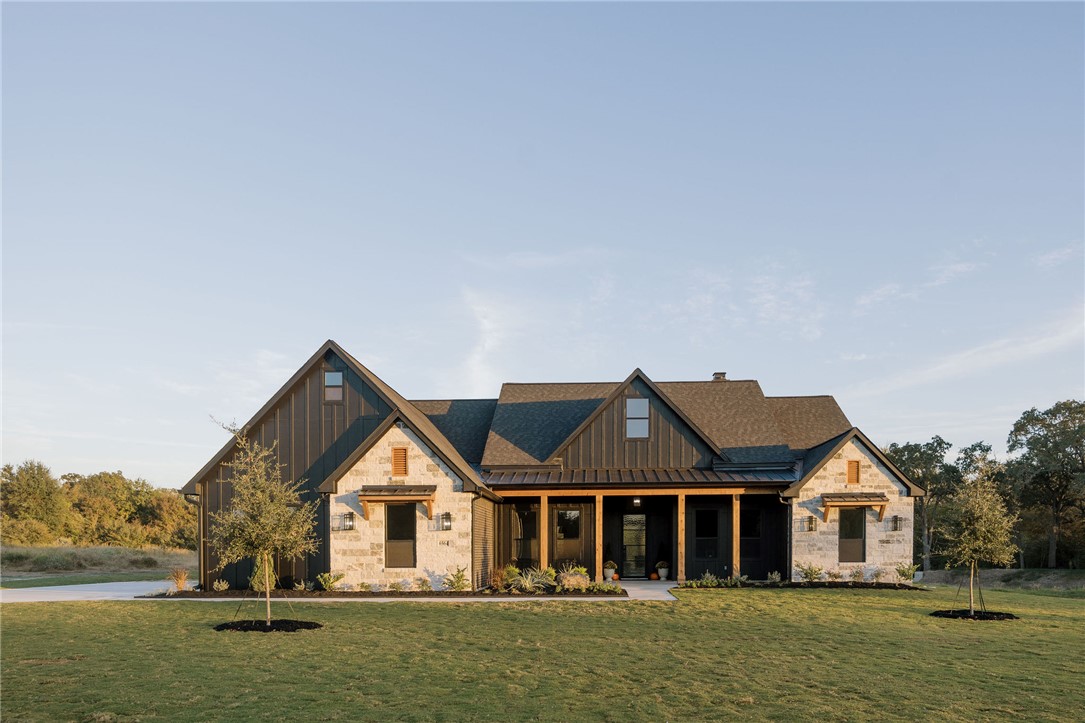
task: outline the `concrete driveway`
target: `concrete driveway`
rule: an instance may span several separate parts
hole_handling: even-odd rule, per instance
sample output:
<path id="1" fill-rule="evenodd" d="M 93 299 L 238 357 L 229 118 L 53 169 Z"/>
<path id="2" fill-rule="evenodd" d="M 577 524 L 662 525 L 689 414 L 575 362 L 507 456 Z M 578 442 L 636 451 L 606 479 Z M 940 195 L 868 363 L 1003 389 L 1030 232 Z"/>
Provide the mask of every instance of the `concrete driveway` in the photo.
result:
<path id="1" fill-rule="evenodd" d="M 14 589 L 0 589 L 0 603 L 66 601 L 112 600 L 129 600 L 141 595 L 167 591 L 172 586 L 168 581 L 158 581 L 117 582 Z"/>

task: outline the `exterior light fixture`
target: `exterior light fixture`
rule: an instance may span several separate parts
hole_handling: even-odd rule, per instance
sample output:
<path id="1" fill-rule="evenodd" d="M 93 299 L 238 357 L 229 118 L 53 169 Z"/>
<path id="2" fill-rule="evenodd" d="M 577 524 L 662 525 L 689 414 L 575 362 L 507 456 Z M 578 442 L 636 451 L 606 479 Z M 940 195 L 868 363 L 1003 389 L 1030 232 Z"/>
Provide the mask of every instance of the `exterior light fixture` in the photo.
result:
<path id="1" fill-rule="evenodd" d="M 342 531 L 350 531 L 355 529 L 355 515 L 351 510 L 340 515 L 339 516 L 339 523 L 336 529 Z"/>
<path id="2" fill-rule="evenodd" d="M 903 527 L 903 518 L 899 515 L 894 515 L 892 519 L 891 530 L 896 532 L 902 531 Z"/>
<path id="3" fill-rule="evenodd" d="M 440 517 L 440 530 L 444 531 L 448 531 L 452 529 L 452 515 L 448 512 L 443 512 Z"/>
<path id="4" fill-rule="evenodd" d="M 634 497 L 633 500 L 633 506 L 638 509 L 641 505 L 641 499 L 638 497 Z"/>
<path id="5" fill-rule="evenodd" d="M 813 532 L 817 531 L 817 518 L 814 516 L 809 516 L 807 519 L 807 531 Z"/>

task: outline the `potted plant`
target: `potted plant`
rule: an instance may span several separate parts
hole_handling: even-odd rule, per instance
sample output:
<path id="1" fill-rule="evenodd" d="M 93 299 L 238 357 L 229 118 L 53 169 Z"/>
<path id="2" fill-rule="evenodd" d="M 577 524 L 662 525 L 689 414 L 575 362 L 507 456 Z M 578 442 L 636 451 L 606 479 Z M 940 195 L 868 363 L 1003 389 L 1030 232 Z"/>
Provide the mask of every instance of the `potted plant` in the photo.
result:
<path id="1" fill-rule="evenodd" d="M 655 566 L 659 575 L 659 580 L 668 580 L 669 574 L 669 562 L 665 560 L 660 560 L 662 561 L 657 562 Z"/>
<path id="2" fill-rule="evenodd" d="M 615 562 L 608 560 L 603 564 L 603 575 L 604 581 L 611 580 L 617 572 L 617 565 Z"/>

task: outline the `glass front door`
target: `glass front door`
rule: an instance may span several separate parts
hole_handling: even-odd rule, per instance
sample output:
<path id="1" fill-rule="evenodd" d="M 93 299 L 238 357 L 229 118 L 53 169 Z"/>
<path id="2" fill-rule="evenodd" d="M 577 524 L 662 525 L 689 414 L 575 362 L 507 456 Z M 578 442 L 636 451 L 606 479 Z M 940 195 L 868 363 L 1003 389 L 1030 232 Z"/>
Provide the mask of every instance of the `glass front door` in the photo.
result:
<path id="1" fill-rule="evenodd" d="M 628 578 L 644 577 L 646 568 L 646 514 L 630 514 L 623 516 L 623 546 L 621 575 Z"/>

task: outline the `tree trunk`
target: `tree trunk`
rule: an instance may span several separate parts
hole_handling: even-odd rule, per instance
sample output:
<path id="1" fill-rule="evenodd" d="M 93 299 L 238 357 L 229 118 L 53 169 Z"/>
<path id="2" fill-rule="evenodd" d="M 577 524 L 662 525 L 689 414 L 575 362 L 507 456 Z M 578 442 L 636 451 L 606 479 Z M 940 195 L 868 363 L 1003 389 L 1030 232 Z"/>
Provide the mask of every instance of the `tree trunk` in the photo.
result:
<path id="1" fill-rule="evenodd" d="M 1057 568 L 1057 541 L 1059 528 L 1058 523 L 1058 519 L 1054 508 L 1051 509 L 1051 520 L 1049 532 L 1048 568 Z"/>
<path id="2" fill-rule="evenodd" d="M 975 560 L 970 563 L 969 592 L 969 615 L 973 617 L 975 613 L 974 608 L 974 595 L 973 584 L 976 566 Z"/>
<path id="3" fill-rule="evenodd" d="M 263 557 L 264 561 L 266 606 L 266 626 L 271 627 L 270 589 L 270 561 L 268 553 L 264 553 Z"/>
<path id="4" fill-rule="evenodd" d="M 922 564 L 924 572 L 930 571 L 931 567 L 931 529 L 928 520 L 928 506 L 924 502 L 921 507 L 922 519 L 922 546 L 923 550 L 922 555 Z"/>

